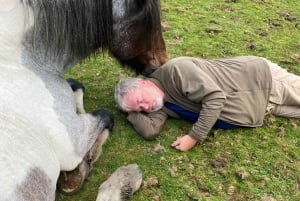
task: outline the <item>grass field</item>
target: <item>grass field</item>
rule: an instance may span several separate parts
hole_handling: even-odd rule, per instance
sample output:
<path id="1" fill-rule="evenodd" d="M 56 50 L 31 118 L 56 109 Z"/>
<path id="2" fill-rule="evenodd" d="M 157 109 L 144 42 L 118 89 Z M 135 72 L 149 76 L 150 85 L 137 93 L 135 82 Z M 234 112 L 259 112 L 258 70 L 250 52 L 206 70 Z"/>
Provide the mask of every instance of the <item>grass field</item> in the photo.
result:
<path id="1" fill-rule="evenodd" d="M 137 163 L 142 170 L 144 185 L 132 196 L 131 201 L 178 201 L 201 200 L 213 201 L 224 200 L 243 201 L 247 200 L 278 201 L 300 201 L 300 120 L 287 119 L 270 116 L 266 117 L 264 126 L 252 129 L 239 129 L 230 131 L 212 130 L 207 141 L 198 145 L 187 153 L 182 153 L 172 149 L 170 145 L 176 136 L 188 133 L 192 124 L 182 120 L 169 119 L 158 139 L 154 141 L 144 141 L 133 129 L 126 119 L 126 115 L 116 109 L 113 97 L 114 88 L 119 79 L 129 75 L 134 76 L 134 73 L 127 69 L 121 68 L 115 59 L 105 53 L 96 58 L 92 58 L 73 68 L 66 76 L 75 78 L 81 81 L 86 87 L 85 102 L 86 111 L 90 111 L 99 108 L 104 108 L 112 112 L 115 118 L 115 126 L 109 140 L 105 145 L 103 153 L 81 191 L 73 196 L 64 196 L 57 192 L 56 201 L 94 201 L 97 195 L 97 190 L 100 184 L 110 176 L 118 167 L 132 163 Z M 192 56 L 210 59 L 244 55 L 253 55 L 265 57 L 294 73 L 300 73 L 300 0 L 213 0 L 209 1 L 193 0 L 163 0 L 161 4 L 162 10 L 162 22 L 164 29 L 163 35 L 167 46 L 168 57 L 173 58 L 179 56 Z"/>

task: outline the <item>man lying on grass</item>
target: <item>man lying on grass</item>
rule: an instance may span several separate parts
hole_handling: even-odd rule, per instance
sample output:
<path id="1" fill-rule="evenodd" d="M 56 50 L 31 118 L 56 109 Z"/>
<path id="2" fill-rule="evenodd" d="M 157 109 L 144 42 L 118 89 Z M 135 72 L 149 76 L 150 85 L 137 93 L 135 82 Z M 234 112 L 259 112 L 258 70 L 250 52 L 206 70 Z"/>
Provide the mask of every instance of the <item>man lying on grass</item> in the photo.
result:
<path id="1" fill-rule="evenodd" d="M 157 137 L 168 117 L 182 118 L 193 122 L 194 123 L 189 133 L 183 136 L 179 136 L 171 145 L 176 149 L 182 151 L 187 151 L 193 147 L 199 141 L 203 141 L 207 136 L 212 127 L 224 129 L 230 129 L 246 127 L 253 127 L 262 126 L 265 114 L 272 114 L 287 117 L 300 118 L 300 77 L 290 73 L 276 64 L 262 57 L 248 56 L 230 58 L 215 60 L 207 60 L 188 57 L 181 57 L 170 60 L 151 74 L 148 78 L 125 78 L 121 79 L 116 87 L 115 94 L 115 99 L 120 109 L 128 113 L 127 119 L 132 123 L 136 131 L 147 140 L 152 140 Z"/>

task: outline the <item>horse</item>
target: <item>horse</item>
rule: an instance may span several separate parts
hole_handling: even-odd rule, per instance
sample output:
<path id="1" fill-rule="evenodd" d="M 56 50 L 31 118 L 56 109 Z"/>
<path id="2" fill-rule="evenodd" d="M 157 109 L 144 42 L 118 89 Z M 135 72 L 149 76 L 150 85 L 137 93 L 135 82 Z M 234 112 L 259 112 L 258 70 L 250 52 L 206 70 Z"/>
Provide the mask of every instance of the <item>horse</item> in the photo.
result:
<path id="1" fill-rule="evenodd" d="M 86 114 L 83 107 L 83 87 L 75 81 L 64 79 L 64 73 L 82 60 L 103 51 L 107 51 L 115 57 L 122 65 L 130 67 L 138 73 L 146 74 L 166 62 L 166 52 L 161 30 L 159 0 L 10 0 L 0 0 L 0 131 L 0 201 L 22 201 L 26 200 L 37 201 L 55 201 L 56 184 L 61 172 L 78 170 L 82 175 L 82 182 L 87 174 L 81 171 L 81 167 L 90 167 L 98 158 L 113 126 L 113 118 L 110 112 L 102 109 L 97 109 Z"/>

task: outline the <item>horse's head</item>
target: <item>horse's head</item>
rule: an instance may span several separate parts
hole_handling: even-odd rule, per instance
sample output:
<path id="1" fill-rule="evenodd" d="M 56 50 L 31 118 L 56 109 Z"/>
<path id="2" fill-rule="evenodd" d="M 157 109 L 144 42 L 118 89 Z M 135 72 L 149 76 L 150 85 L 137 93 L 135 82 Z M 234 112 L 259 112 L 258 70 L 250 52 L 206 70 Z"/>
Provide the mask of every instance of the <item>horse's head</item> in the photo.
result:
<path id="1" fill-rule="evenodd" d="M 84 1 L 76 0 L 0 0 L 5 6 L 0 8 L 0 22 L 3 22 L 0 27 L 0 42 L 7 44 L 8 40 L 14 41 L 18 40 L 18 44 L 8 44 L 18 46 L 22 51 L 22 58 L 26 59 L 27 65 L 35 65 L 37 64 L 43 68 L 55 68 L 56 71 L 63 72 L 69 69 L 77 62 L 102 49 L 107 49 L 123 64 L 131 67 L 138 73 L 148 74 L 152 71 L 153 67 L 162 65 L 167 59 L 165 46 L 161 29 L 161 17 L 159 0 L 86 0 Z M 1 34 L 1 29 L 7 31 L 7 35 Z M 14 49 L 9 46 L 8 49 Z M 19 34 L 15 36 L 12 34 Z"/>
<path id="2" fill-rule="evenodd" d="M 166 59 L 167 59 L 166 50 L 161 28 L 161 17 L 159 0 L 112 0 L 113 16 L 113 31 L 112 40 L 109 46 L 110 51 L 122 64 L 127 65 L 134 69 L 137 73 L 148 74 L 152 72 L 153 68 L 158 67 L 165 63 Z"/>

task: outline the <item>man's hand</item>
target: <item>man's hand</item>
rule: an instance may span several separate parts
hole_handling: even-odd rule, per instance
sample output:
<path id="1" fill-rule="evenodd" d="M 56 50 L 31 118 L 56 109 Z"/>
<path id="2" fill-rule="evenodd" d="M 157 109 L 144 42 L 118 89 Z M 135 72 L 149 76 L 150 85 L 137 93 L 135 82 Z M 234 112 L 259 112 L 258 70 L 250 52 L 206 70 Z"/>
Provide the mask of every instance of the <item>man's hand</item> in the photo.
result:
<path id="1" fill-rule="evenodd" d="M 196 140 L 190 136 L 188 135 L 183 135 L 185 136 L 181 136 L 177 137 L 177 138 L 171 145 L 172 147 L 176 149 L 184 152 L 189 150 L 193 147 L 194 147 L 197 142 L 197 140 Z"/>

